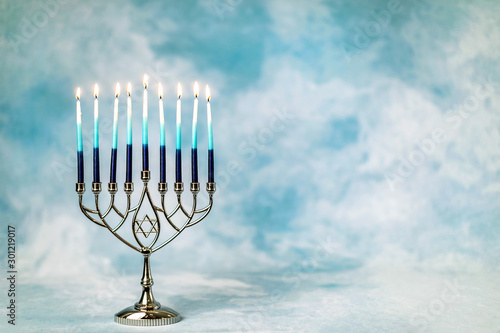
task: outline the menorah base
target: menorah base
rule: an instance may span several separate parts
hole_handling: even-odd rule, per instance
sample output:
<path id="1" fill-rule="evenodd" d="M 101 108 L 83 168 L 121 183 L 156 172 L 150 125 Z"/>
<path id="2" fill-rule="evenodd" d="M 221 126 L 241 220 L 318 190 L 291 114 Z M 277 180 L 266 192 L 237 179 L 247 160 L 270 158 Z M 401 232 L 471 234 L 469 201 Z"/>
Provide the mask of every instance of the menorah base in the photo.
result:
<path id="1" fill-rule="evenodd" d="M 160 326 L 174 324 L 181 320 L 181 316 L 175 311 L 167 307 L 161 306 L 155 310 L 142 310 L 138 309 L 134 306 L 131 306 L 115 314 L 114 318 L 115 322 L 120 324 L 134 326 Z"/>

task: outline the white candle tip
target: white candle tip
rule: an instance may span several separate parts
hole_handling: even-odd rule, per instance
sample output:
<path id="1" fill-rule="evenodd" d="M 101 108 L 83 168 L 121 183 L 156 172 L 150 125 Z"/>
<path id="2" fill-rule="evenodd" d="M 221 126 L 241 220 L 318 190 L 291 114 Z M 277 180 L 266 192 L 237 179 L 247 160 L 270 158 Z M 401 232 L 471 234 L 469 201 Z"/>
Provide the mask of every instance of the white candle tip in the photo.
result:
<path id="1" fill-rule="evenodd" d="M 163 88 L 161 83 L 159 83 L 158 86 L 158 94 L 160 99 L 162 99 L 163 95 Z"/>
<path id="2" fill-rule="evenodd" d="M 120 93 L 120 85 L 121 84 L 117 83 L 115 91 L 115 96 L 118 97 Z"/>
<path id="3" fill-rule="evenodd" d="M 127 85 L 127 93 L 129 97 L 131 95 L 131 91 L 132 87 L 130 81 Z"/>
<path id="4" fill-rule="evenodd" d="M 96 99 L 98 98 L 99 90 L 98 84 L 96 83 L 94 87 L 94 95 Z"/>
<path id="5" fill-rule="evenodd" d="M 79 100 L 80 98 L 80 87 L 78 87 L 76 91 L 76 99 Z"/>
<path id="6" fill-rule="evenodd" d="M 182 89 L 180 83 L 178 83 L 177 91 L 178 95 L 179 100 L 180 99 L 182 95 Z"/>
<path id="7" fill-rule="evenodd" d="M 148 83 L 148 76 L 146 73 L 143 78 L 143 84 L 145 89 L 147 89 Z"/>
<path id="8" fill-rule="evenodd" d="M 194 88 L 194 92 L 195 98 L 197 98 L 199 93 L 199 86 L 197 81 L 195 81 Z"/>
<path id="9" fill-rule="evenodd" d="M 208 85 L 206 85 L 206 98 L 209 103 L 211 96 L 210 90 Z"/>

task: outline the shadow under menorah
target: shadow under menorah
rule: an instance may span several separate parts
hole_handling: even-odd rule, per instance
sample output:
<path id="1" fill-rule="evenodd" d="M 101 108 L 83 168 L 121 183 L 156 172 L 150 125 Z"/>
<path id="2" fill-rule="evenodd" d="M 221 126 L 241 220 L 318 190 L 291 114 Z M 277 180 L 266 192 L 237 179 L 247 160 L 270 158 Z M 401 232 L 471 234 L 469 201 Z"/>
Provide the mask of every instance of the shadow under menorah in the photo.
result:
<path id="1" fill-rule="evenodd" d="M 125 182 L 124 189 L 126 196 L 126 207 L 124 211 L 120 211 L 115 204 L 115 196 L 117 192 L 117 183 L 108 183 L 108 191 L 110 195 L 110 201 L 105 211 L 100 208 L 99 197 L 101 190 L 101 182 L 92 182 L 92 189 L 95 199 L 95 209 L 88 208 L 83 203 L 83 195 L 85 191 L 85 183 L 76 182 L 76 191 L 79 197 L 79 203 L 81 210 L 86 217 L 98 225 L 107 229 L 121 241 L 144 256 L 143 274 L 141 279 L 142 291 L 139 301 L 114 315 L 115 322 L 126 325 L 139 326 L 156 326 L 173 324 L 181 320 L 181 316 L 175 311 L 162 305 L 154 299 L 152 291 L 153 282 L 150 265 L 150 255 L 164 247 L 176 238 L 180 233 L 204 219 L 210 212 L 213 202 L 213 195 L 216 189 L 215 182 L 207 182 L 206 189 L 209 196 L 209 203 L 204 207 L 197 210 L 197 196 L 200 190 L 200 185 L 197 181 L 190 184 L 190 189 L 192 196 L 192 206 L 188 210 L 183 204 L 181 198 L 184 189 L 183 182 L 174 182 L 174 190 L 177 200 L 176 204 L 169 213 L 166 208 L 165 197 L 167 190 L 167 182 L 161 182 L 157 185 L 160 196 L 160 203 L 158 207 L 153 201 L 148 185 L 150 178 L 150 171 L 142 170 L 141 175 L 143 186 L 141 195 L 137 204 L 133 206 L 131 202 L 131 196 L 134 187 L 132 182 Z M 137 246 L 123 238 L 118 232 L 125 224 L 128 219 L 132 222 L 132 233 L 136 242 Z M 160 244 L 156 245 L 162 228 L 162 221 L 167 223 L 175 231 L 170 237 Z M 111 226 L 105 219 L 112 213 L 117 214 L 122 220 L 115 226 Z M 139 214 L 143 205 L 149 205 L 153 216 Z M 185 220 L 180 226 L 173 223 L 173 217 L 177 215 L 183 215 Z M 151 235 L 150 244 L 145 244 Z"/>

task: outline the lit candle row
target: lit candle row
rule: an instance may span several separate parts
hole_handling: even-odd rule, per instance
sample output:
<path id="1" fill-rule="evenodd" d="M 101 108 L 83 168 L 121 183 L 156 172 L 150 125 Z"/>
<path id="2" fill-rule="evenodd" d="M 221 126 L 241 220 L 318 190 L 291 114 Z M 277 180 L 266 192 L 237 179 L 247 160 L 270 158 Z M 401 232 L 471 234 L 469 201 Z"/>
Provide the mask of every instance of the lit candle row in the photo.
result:
<path id="1" fill-rule="evenodd" d="M 99 149 L 99 110 L 98 99 L 99 89 L 97 83 L 94 87 L 94 127 L 93 150 L 93 181 L 99 184 L 100 180 Z M 110 183 L 116 183 L 118 132 L 118 114 L 120 87 L 119 82 L 116 86 L 113 114 L 113 132 L 111 152 Z M 148 126 L 148 79 L 145 74 L 143 82 L 144 88 L 143 97 L 142 156 L 143 171 L 149 171 Z M 166 153 L 165 124 L 163 102 L 163 88 L 160 82 L 158 86 L 160 130 L 160 182 L 166 182 Z M 132 182 L 132 116 L 131 83 L 127 84 L 127 136 L 126 159 L 126 182 Z M 194 90 L 194 103 L 193 112 L 191 158 L 192 170 L 192 182 L 198 182 L 197 141 L 197 127 L 199 86 L 195 81 Z M 83 148 L 80 97 L 80 88 L 78 88 L 76 94 L 77 134 L 77 162 L 78 183 L 84 183 L 84 175 Z M 177 89 L 176 120 L 176 182 L 182 182 L 181 139 L 181 102 L 182 90 L 179 83 Z M 206 87 L 207 109 L 208 141 L 208 182 L 214 182 L 213 139 L 210 100 L 210 92 L 208 86 Z"/>

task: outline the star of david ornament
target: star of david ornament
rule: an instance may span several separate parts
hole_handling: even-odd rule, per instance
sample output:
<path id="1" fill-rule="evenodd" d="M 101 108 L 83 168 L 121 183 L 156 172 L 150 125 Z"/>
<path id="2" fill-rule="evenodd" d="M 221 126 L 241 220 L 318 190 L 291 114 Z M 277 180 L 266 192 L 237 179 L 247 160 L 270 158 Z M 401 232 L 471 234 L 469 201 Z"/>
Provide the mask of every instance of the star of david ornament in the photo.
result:
<path id="1" fill-rule="evenodd" d="M 148 215 L 147 214 L 141 219 L 139 219 L 135 221 L 135 233 L 138 234 L 143 234 L 145 238 L 148 238 L 150 234 L 154 234 L 158 233 L 157 225 L 158 221 L 155 219 L 150 219 Z"/>

